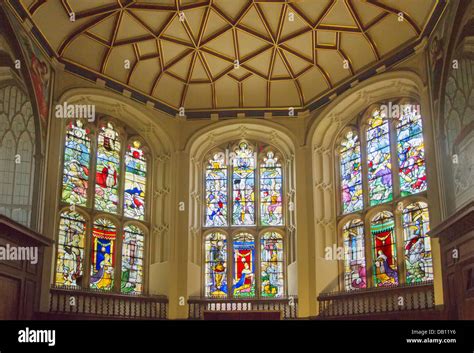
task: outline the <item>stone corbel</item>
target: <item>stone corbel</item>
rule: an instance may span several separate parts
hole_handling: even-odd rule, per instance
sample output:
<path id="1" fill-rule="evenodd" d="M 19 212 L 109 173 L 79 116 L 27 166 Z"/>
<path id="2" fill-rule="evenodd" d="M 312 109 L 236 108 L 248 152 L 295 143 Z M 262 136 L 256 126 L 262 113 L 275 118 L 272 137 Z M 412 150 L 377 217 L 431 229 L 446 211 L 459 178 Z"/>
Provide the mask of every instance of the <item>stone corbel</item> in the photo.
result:
<path id="1" fill-rule="evenodd" d="M 170 160 L 171 156 L 169 153 L 162 153 L 164 154 L 160 154 L 155 157 L 155 164 L 160 163 L 166 162 Z"/>
<path id="2" fill-rule="evenodd" d="M 153 235 L 155 236 L 159 236 L 166 232 L 168 232 L 169 228 L 169 225 L 167 224 L 162 224 L 158 226 L 155 226 L 153 229 Z"/>
<path id="3" fill-rule="evenodd" d="M 165 188 L 156 189 L 153 194 L 153 198 L 156 199 L 165 195 L 169 194 L 170 190 L 170 188 L 168 187 L 163 187 Z"/>

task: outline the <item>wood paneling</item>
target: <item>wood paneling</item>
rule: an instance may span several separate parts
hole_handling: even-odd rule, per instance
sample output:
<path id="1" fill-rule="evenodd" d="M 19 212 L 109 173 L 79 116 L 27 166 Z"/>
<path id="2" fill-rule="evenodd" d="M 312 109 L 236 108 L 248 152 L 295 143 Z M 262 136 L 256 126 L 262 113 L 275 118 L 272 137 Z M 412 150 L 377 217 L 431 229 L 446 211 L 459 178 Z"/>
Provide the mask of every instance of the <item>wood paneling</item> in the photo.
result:
<path id="1" fill-rule="evenodd" d="M 40 295 L 43 258 L 43 248 L 51 244 L 50 240 L 35 232 L 5 217 L 0 215 L 0 246 L 5 248 L 10 247 L 33 247 L 38 249 L 37 263 L 33 265 L 31 260 L 14 261 L 7 259 L 0 262 L 0 320 L 25 319 L 33 319 L 34 312 L 38 310 Z"/>
<path id="2" fill-rule="evenodd" d="M 470 320 L 474 319 L 474 208 L 474 201 L 450 217 L 430 232 L 430 236 L 440 238 L 441 252 L 443 269 L 444 298 L 448 319 L 453 319 Z"/>
<path id="3" fill-rule="evenodd" d="M 19 298 L 20 298 L 21 281 L 17 279 L 14 279 L 0 274 L 0 318 L 6 320 L 13 320 L 18 319 Z"/>

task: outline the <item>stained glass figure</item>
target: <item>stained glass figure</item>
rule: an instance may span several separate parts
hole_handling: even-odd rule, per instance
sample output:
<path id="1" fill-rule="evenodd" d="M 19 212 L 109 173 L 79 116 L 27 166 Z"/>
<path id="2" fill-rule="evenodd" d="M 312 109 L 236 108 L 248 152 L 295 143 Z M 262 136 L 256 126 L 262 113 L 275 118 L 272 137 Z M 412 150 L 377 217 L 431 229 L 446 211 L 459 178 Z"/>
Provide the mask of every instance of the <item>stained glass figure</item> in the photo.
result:
<path id="1" fill-rule="evenodd" d="M 82 286 L 84 255 L 84 249 L 86 233 L 86 224 L 85 220 L 79 213 L 67 211 L 60 214 L 60 218 L 59 233 L 57 247 L 57 257 L 55 282 L 58 285 L 73 286 Z"/>
<path id="2" fill-rule="evenodd" d="M 144 234 L 142 230 L 135 225 L 129 225 L 124 228 L 122 248 L 121 281 L 121 292 L 125 294 L 141 294 L 143 290 L 143 275 L 144 243 Z"/>
<path id="3" fill-rule="evenodd" d="M 139 141 L 135 141 L 130 145 L 128 147 L 125 156 L 125 178 L 124 201 L 124 216 L 139 220 L 144 220 L 145 216 L 145 200 L 146 174 L 147 170 L 145 157 Z"/>
<path id="4" fill-rule="evenodd" d="M 370 206 L 380 204 L 392 200 L 392 185 L 391 162 L 390 142 L 389 131 L 389 123 L 386 117 L 382 111 L 376 110 L 369 120 L 369 127 L 367 131 L 368 182 L 369 186 L 369 194 Z"/>
<path id="5" fill-rule="evenodd" d="M 118 186 L 120 170 L 120 155 L 121 145 L 118 134 L 110 122 L 106 125 L 101 127 L 98 138 L 95 190 L 95 206 L 96 210 L 112 213 L 117 213 L 118 209 Z"/>
<path id="6" fill-rule="evenodd" d="M 263 162 L 260 166 L 260 197 L 261 225 L 266 226 L 276 226 L 283 225 L 283 221 L 282 198 L 283 194 L 282 179 L 282 170 L 280 162 L 273 151 L 268 151 L 263 160 Z"/>
<path id="7" fill-rule="evenodd" d="M 430 237 L 426 234 L 429 230 L 429 218 L 428 205 L 423 202 L 416 202 L 409 205 L 404 209 L 403 214 L 404 242 L 406 271 L 406 283 L 417 283 L 431 281 L 433 280 L 433 269 Z"/>
<path id="8" fill-rule="evenodd" d="M 371 224 L 372 246 L 372 253 L 374 264 L 374 283 L 376 287 L 396 286 L 399 282 L 398 275 L 398 270 L 396 256 L 396 243 L 394 231 L 394 219 L 392 213 L 386 211 L 382 211 L 373 218 Z"/>
<path id="9" fill-rule="evenodd" d="M 246 142 L 241 142 L 232 154 L 233 175 L 232 179 L 233 195 L 233 207 L 232 224 L 235 225 L 246 226 L 255 224 L 255 165 L 256 163 L 253 151 Z"/>
<path id="10" fill-rule="evenodd" d="M 98 219 L 94 222 L 92 236 L 91 270 L 90 281 L 90 285 L 92 289 L 96 289 L 110 291 L 113 287 L 114 280 L 115 252 L 116 228 L 112 222 L 106 219 Z"/>
<path id="11" fill-rule="evenodd" d="M 283 238 L 279 233 L 273 232 L 268 232 L 263 235 L 261 239 L 261 295 L 264 297 L 273 297 L 275 298 L 282 297 L 284 294 L 283 250 Z"/>
<path id="12" fill-rule="evenodd" d="M 228 176 L 227 167 L 225 164 L 225 156 L 223 152 L 219 152 L 214 154 L 212 158 L 208 162 L 205 174 L 206 200 L 206 213 L 205 226 L 210 227 L 214 227 L 227 226 L 228 222 L 227 220 L 228 212 L 228 182 L 227 180 Z"/>
<path id="13" fill-rule="evenodd" d="M 359 219 L 355 219 L 346 223 L 343 228 L 344 260 L 345 265 L 344 276 L 345 289 L 348 291 L 367 287 L 365 251 L 364 230 L 363 222 Z"/>
<path id="14" fill-rule="evenodd" d="M 205 296 L 208 297 L 223 298 L 227 297 L 227 247 L 226 236 L 220 233 L 211 233 L 206 237 L 205 244 Z"/>
<path id="15" fill-rule="evenodd" d="M 233 281 L 233 296 L 239 298 L 250 298 L 255 297 L 255 244 L 254 237 L 247 233 L 241 233 L 234 238 L 233 246 L 234 258 Z"/>
<path id="16" fill-rule="evenodd" d="M 422 118 L 416 105 L 404 105 L 402 111 L 400 121 L 397 128 L 399 171 L 401 197 L 418 193 L 427 190 L 425 158 L 422 123 Z"/>
<path id="17" fill-rule="evenodd" d="M 343 214 L 351 213 L 363 209 L 363 200 L 361 155 L 360 142 L 357 135 L 352 131 L 348 131 L 345 137 L 341 143 L 340 154 L 340 169 L 341 179 L 342 201 Z"/>
<path id="18" fill-rule="evenodd" d="M 66 133 L 64 156 L 63 183 L 62 188 L 62 201 L 69 204 L 73 204 L 83 206 L 87 206 L 87 193 L 89 184 L 90 158 L 91 148 L 90 131 L 83 127 L 82 121 L 79 120 L 69 123 Z"/>

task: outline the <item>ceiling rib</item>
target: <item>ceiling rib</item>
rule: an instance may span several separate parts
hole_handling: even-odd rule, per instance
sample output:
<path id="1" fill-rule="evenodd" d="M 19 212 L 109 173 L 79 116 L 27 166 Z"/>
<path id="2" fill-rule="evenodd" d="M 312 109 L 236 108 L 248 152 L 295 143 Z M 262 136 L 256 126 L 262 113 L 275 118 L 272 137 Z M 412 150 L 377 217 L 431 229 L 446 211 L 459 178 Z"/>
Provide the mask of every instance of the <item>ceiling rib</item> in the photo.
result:
<path id="1" fill-rule="evenodd" d="M 326 5 L 313 7 L 308 2 L 266 1 L 249 0 L 241 3 L 211 0 L 191 2 L 184 4 L 177 0 L 170 4 L 137 0 L 119 0 L 96 6 L 94 0 L 89 7 L 82 2 L 80 7 L 67 0 L 62 0 L 55 5 L 43 0 L 35 0 L 27 7 L 33 21 L 48 12 L 50 6 L 59 6 L 66 17 L 74 13 L 77 20 L 82 20 L 80 24 L 73 23 L 61 42 L 54 46 L 57 55 L 90 70 L 95 71 L 79 58 L 75 59 L 67 49 L 75 46 L 79 38 L 83 37 L 93 41 L 104 52 L 97 61 L 99 74 L 107 75 L 107 68 L 116 60 L 114 48 L 130 47 L 132 65 L 126 74 L 123 83 L 128 86 L 141 81 L 142 70 L 137 70 L 139 63 L 148 60 L 157 60 L 158 68 L 145 93 L 161 101 L 162 94 L 158 89 L 160 82 L 167 74 L 183 86 L 173 88 L 178 92 L 175 105 L 163 98 L 164 103 L 177 109 L 191 101 L 196 102 L 200 99 L 189 99 L 188 95 L 200 90 L 190 90 L 191 86 L 198 84 L 210 85 L 208 100 L 212 111 L 228 105 L 215 84 L 226 77 L 231 79 L 224 81 L 228 88 L 237 91 L 240 98 L 232 100 L 238 109 L 245 109 L 248 100 L 243 97 L 251 86 L 243 82 L 251 80 L 265 86 L 261 94 L 265 108 L 277 108 L 280 104 L 272 92 L 272 83 L 286 84 L 287 90 L 295 89 L 294 107 L 301 108 L 307 103 L 306 98 L 313 97 L 306 74 L 319 72 L 326 87 L 322 88 L 322 93 L 332 89 L 339 83 L 337 77 L 348 77 L 339 70 L 349 70 L 351 76 L 358 74 L 356 67 L 360 67 L 361 58 L 348 43 L 348 36 L 355 34 L 370 47 L 364 60 L 372 64 L 382 59 L 378 38 L 368 31 L 376 26 L 379 31 L 387 26 L 385 19 L 403 14 L 407 24 L 413 31 L 413 37 L 406 37 L 405 44 L 418 37 L 426 23 L 420 26 L 407 11 L 398 10 L 396 4 L 388 5 L 377 0 L 368 0 L 356 6 L 353 0 L 331 0 Z M 347 62 L 349 68 L 343 69 L 338 60 L 328 61 L 328 56 L 319 55 L 325 51 L 331 51 Z M 379 13 L 367 15 L 363 11 L 370 8 L 377 9 Z M 289 25 L 291 16 L 298 22 Z M 339 15 L 342 20 L 333 21 L 328 19 L 335 19 Z M 118 33 L 130 33 L 130 37 L 122 35 Z M 110 33 L 104 33 L 108 25 Z M 185 15 L 183 19 L 180 15 L 183 10 Z M 434 4 L 440 0 L 430 0 Z M 157 13 L 159 20 L 153 17 Z M 130 28 L 124 28 L 126 22 Z M 335 11 L 346 11 L 340 14 Z M 48 31 L 41 29 L 42 34 Z"/>

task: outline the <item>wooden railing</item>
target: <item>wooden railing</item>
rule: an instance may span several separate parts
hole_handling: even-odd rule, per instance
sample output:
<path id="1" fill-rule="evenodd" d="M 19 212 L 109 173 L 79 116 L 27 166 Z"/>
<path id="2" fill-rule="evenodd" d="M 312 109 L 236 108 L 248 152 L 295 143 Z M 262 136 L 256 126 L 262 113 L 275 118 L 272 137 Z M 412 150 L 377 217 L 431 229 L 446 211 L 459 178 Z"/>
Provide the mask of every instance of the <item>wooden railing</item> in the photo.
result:
<path id="1" fill-rule="evenodd" d="M 122 318 L 145 319 L 167 319 L 167 313 L 168 299 L 164 296 L 127 295 L 111 293 L 88 289 L 83 289 L 75 287 L 56 286 L 52 286 L 50 290 L 50 313 L 84 317 Z"/>
<path id="2" fill-rule="evenodd" d="M 348 292 L 333 292 L 320 294 L 317 299 L 319 303 L 319 317 L 325 317 L 348 316 L 359 315 L 422 310 L 427 309 L 434 309 L 434 291 L 432 281 L 427 283 L 410 285 L 407 284 L 394 287 L 361 289 Z"/>
<path id="3" fill-rule="evenodd" d="M 298 300 L 296 296 L 294 297 L 271 299 L 238 299 L 234 298 L 230 299 L 214 298 L 190 297 L 188 300 L 189 308 L 188 315 L 189 319 L 202 319 L 205 311 L 277 311 L 281 312 L 281 318 L 286 320 L 297 318 Z"/>

